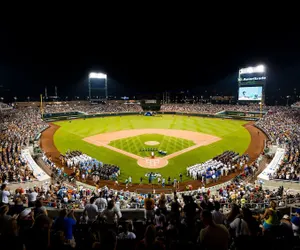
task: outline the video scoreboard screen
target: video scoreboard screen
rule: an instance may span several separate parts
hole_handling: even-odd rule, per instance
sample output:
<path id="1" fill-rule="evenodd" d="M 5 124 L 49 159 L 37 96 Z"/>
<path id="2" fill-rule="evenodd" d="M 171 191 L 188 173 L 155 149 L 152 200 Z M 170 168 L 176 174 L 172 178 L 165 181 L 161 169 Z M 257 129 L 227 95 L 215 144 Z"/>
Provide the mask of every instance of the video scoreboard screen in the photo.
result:
<path id="1" fill-rule="evenodd" d="M 262 99 L 262 86 L 257 86 L 253 87 L 240 87 L 239 89 L 238 100 L 241 101 L 261 101 Z"/>
<path id="2" fill-rule="evenodd" d="M 101 99 L 101 98 L 105 98 L 106 94 L 106 79 L 98 79 L 94 78 L 96 79 L 90 79 L 90 86 L 92 98 Z"/>
<path id="3" fill-rule="evenodd" d="M 106 85 L 106 79 L 90 79 L 90 84 L 92 89 L 105 89 Z"/>

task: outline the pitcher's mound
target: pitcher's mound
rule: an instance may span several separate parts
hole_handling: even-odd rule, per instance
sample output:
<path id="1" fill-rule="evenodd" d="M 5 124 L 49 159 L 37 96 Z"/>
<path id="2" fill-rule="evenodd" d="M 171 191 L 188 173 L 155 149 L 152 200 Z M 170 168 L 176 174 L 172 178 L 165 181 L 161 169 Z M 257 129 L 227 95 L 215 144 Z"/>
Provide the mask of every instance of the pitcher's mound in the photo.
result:
<path id="1" fill-rule="evenodd" d="M 157 141 L 148 141 L 143 144 L 151 146 L 157 145 L 161 144 Z"/>
<path id="2" fill-rule="evenodd" d="M 168 163 L 168 160 L 161 158 L 142 158 L 137 161 L 138 165 L 144 168 L 155 169 L 161 168 L 165 167 Z"/>

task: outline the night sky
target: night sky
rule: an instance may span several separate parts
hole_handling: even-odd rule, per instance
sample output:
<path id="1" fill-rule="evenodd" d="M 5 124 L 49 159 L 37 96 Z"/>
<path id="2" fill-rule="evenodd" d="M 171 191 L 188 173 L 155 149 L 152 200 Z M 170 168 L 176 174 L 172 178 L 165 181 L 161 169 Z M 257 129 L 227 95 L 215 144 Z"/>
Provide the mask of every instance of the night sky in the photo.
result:
<path id="1" fill-rule="evenodd" d="M 300 87 L 298 83 L 300 68 L 300 40 L 297 33 L 277 30 L 273 31 L 263 28 L 255 30 L 243 27 L 236 21 L 229 24 L 221 21 L 214 22 L 209 19 L 199 20 L 197 15 L 186 15 L 165 14 L 157 15 L 141 13 L 133 15 L 118 12 L 110 15 L 101 15 L 91 14 L 87 17 L 83 14 L 71 15 L 64 13 L 45 17 L 42 12 L 39 17 L 31 18 L 20 18 L 15 22 L 12 18 L 4 20 L 1 24 L 0 90 L 0 96 L 38 97 L 47 85 L 49 95 L 54 95 L 54 86 L 58 87 L 58 95 L 78 96 L 87 96 L 87 76 L 90 71 L 100 71 L 108 74 L 111 92 L 114 95 L 134 95 L 138 93 L 153 93 L 167 91 L 189 90 L 190 93 L 201 93 L 206 90 L 221 94 L 235 94 L 237 85 L 236 76 L 239 68 L 264 63 L 268 69 L 268 85 L 271 92 L 279 89 L 288 92 L 297 87 L 299 92 Z"/>

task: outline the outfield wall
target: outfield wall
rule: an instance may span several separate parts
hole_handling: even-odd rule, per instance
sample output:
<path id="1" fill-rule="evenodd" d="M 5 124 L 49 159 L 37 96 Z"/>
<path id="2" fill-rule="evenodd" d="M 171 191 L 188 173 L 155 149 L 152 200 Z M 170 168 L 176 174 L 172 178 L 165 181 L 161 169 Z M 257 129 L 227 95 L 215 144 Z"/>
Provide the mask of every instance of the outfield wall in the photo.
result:
<path id="1" fill-rule="evenodd" d="M 135 115 L 144 115 L 144 112 L 137 112 L 115 113 L 108 113 L 90 114 L 86 114 L 78 112 L 68 112 L 64 113 L 54 114 L 49 114 L 44 116 L 44 120 L 48 122 L 60 121 L 61 120 L 83 119 L 98 117 L 120 116 Z M 236 115 L 214 114 L 215 115 L 209 114 L 194 113 L 172 112 L 157 112 L 158 115 L 175 115 L 194 116 L 211 118 L 228 119 L 244 120 L 249 121 L 256 121 L 260 118 L 254 117 L 245 117 Z"/>

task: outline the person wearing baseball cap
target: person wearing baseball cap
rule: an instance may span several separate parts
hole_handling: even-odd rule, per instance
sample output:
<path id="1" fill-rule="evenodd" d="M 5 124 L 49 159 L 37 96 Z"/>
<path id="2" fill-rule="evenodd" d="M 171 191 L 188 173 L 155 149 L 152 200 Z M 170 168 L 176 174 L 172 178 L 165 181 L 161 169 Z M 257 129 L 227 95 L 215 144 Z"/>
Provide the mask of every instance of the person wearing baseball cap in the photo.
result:
<path id="1" fill-rule="evenodd" d="M 285 214 L 280 221 L 280 226 L 282 234 L 283 237 L 285 238 L 289 238 L 289 239 L 293 238 L 293 233 L 292 224 L 290 220 L 290 216 L 286 214 Z"/>

